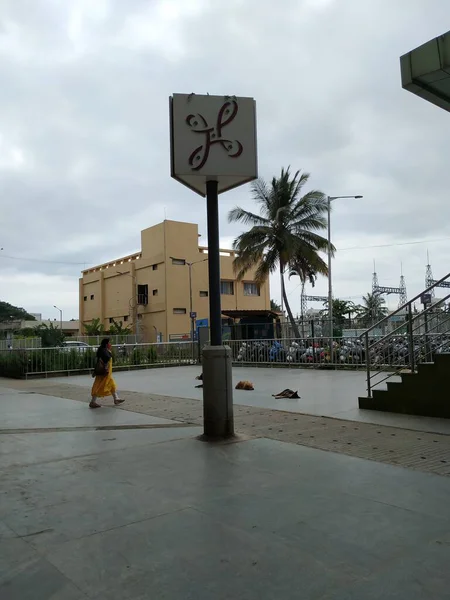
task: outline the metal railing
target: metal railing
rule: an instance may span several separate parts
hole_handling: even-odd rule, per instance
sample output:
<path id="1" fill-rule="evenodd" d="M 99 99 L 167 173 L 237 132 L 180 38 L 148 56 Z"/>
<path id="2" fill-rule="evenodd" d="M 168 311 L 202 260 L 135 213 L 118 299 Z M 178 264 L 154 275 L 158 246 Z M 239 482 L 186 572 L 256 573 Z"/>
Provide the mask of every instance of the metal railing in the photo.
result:
<path id="1" fill-rule="evenodd" d="M 360 337 L 363 343 L 366 363 L 367 395 L 371 398 L 373 389 L 392 377 L 400 375 L 402 370 L 407 369 L 413 373 L 417 370 L 417 365 L 424 362 L 432 362 L 435 354 L 450 352 L 450 313 L 445 303 L 450 297 L 450 293 L 445 293 L 444 297 L 434 301 L 421 311 L 417 312 L 414 307 L 414 303 L 446 283 L 450 278 L 450 273 L 394 311 L 366 331 Z M 383 328 L 388 321 L 394 318 L 401 319 L 401 324 L 384 336 L 375 340 L 371 335 L 373 330 Z"/>
<path id="2" fill-rule="evenodd" d="M 18 349 L 33 348 L 40 348 L 42 344 L 40 337 L 26 338 L 17 337 L 13 337 L 9 339 L 0 339 L 0 350 Z"/>
<path id="3" fill-rule="evenodd" d="M 412 318 L 412 325 L 403 324 L 386 336 L 373 336 L 371 331 L 364 333 L 364 341 L 357 337 L 335 337 L 331 346 L 329 337 L 290 338 L 263 340 L 227 340 L 223 342 L 231 347 L 234 366 L 279 366 L 317 368 L 366 369 L 370 377 L 369 384 L 373 389 L 375 373 L 387 378 L 406 368 L 431 360 L 433 355 L 440 352 L 450 352 L 450 313 L 439 312 L 435 305 L 431 311 L 424 311 Z M 96 362 L 96 348 L 47 348 L 12 349 L 0 351 L 0 376 L 18 378 L 73 374 L 91 372 Z M 121 344 L 113 347 L 113 364 L 115 370 L 189 365 L 198 363 L 201 350 L 199 343 L 190 341 L 143 344 Z"/>
<path id="4" fill-rule="evenodd" d="M 92 371 L 96 362 L 96 348 L 82 348 L 71 349 L 61 347 L 43 348 L 12 349 L 0 351 L 0 377 L 21 378 L 83 373 Z M 171 343 L 167 343 L 124 345 L 113 346 L 113 367 L 117 370 L 140 368 L 150 368 L 158 366 L 176 366 L 196 364 L 198 355 L 198 345 L 190 342 Z"/>
<path id="5" fill-rule="evenodd" d="M 330 347 L 329 338 L 270 340 L 236 340 L 225 342 L 231 347 L 234 365 L 251 366 L 259 365 L 273 366 L 277 364 L 289 366 L 300 366 L 316 368 L 322 368 L 327 367 L 349 369 L 361 369 L 366 368 L 368 363 L 371 371 L 383 368 L 387 371 L 393 372 L 408 365 L 408 354 L 409 350 L 408 341 L 405 335 L 398 334 L 395 340 L 395 348 L 388 353 L 367 351 L 359 337 L 335 337 Z M 429 332 L 427 338 L 430 351 L 437 352 L 450 348 L 450 321 L 448 334 L 435 333 Z M 424 335 L 414 332 L 413 339 L 414 347 L 424 346 Z M 376 345 L 382 336 L 370 338 L 370 343 Z"/>
<path id="6" fill-rule="evenodd" d="M 66 341 L 78 341 L 83 342 L 89 345 L 94 347 L 98 347 L 104 338 L 108 338 L 113 346 L 121 344 L 137 344 L 141 342 L 141 336 L 134 334 L 120 334 L 118 335 L 108 334 L 105 333 L 101 335 L 95 335 L 71 336 L 66 338 Z"/>

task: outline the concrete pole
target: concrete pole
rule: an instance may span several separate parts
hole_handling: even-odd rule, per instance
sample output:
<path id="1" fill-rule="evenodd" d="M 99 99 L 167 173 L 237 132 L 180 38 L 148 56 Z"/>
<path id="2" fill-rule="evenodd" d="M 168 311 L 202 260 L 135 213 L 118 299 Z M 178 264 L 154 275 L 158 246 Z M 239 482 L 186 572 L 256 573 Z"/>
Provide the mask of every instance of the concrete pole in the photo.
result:
<path id="1" fill-rule="evenodd" d="M 208 256 L 210 332 L 211 346 L 203 349 L 203 398 L 204 420 L 204 439 L 223 439 L 234 435 L 232 379 L 232 361 L 231 348 L 222 344 L 220 276 L 219 223 L 218 200 L 218 186 L 217 181 L 207 181 L 206 187 L 207 197 Z"/>

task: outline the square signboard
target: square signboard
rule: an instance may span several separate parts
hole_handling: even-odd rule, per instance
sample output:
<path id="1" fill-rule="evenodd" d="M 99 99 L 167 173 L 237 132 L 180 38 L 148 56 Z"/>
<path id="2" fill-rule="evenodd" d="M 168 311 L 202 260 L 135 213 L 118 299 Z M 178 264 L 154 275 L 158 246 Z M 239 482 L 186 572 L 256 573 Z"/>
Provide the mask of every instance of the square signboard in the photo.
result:
<path id="1" fill-rule="evenodd" d="M 253 180 L 257 178 L 256 117 L 256 105 L 254 99 L 250 98 L 230 96 L 217 96 L 190 94 L 174 94 L 170 99 L 171 159 L 171 176 L 202 196 L 206 196 L 206 180 L 218 181 L 218 193 L 224 192 Z"/>

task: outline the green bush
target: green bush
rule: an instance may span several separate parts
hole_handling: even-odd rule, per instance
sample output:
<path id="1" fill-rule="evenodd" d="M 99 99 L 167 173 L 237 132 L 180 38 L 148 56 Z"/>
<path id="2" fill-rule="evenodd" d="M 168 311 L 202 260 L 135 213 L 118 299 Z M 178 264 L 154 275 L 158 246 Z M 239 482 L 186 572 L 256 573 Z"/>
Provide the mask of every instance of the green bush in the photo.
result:
<path id="1" fill-rule="evenodd" d="M 0 352 L 0 376 L 3 377 L 20 379 L 24 377 L 27 371 L 27 357 L 25 351 L 8 351 L 10 350 Z"/>

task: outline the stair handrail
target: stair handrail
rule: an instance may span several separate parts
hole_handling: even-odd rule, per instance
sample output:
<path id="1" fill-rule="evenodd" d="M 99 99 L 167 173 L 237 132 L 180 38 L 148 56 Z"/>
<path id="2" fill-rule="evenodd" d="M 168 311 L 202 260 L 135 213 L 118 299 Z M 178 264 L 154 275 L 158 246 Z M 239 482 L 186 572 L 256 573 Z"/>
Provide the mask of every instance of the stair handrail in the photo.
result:
<path id="1" fill-rule="evenodd" d="M 372 384 L 372 379 L 384 373 L 382 368 L 378 373 L 371 373 L 370 362 L 366 359 L 367 392 L 370 398 L 372 390 L 376 385 L 379 385 L 388 379 L 399 374 L 405 366 L 401 365 L 396 371 L 389 371 L 387 375 L 382 379 L 378 379 L 376 383 Z M 410 329 L 409 334 L 414 336 L 415 329 L 412 327 L 415 322 L 422 318 L 427 314 L 432 312 L 436 307 L 436 305 L 444 302 L 450 298 L 450 293 L 449 293 L 437 303 L 428 307 L 413 317 L 409 312 L 410 317 L 409 321 Z M 405 324 L 403 324 L 388 334 L 380 341 L 384 341 L 390 337 L 394 336 L 398 330 L 403 328 Z M 368 334 L 365 339 L 365 343 L 366 353 L 369 354 L 369 349 Z M 450 317 L 445 319 L 443 323 L 450 322 Z M 430 332 L 425 332 L 424 334 L 426 338 L 430 335 Z M 369 347 L 371 348 L 377 344 L 379 340 Z M 427 339 L 424 346 L 428 346 L 428 340 Z M 426 356 L 430 355 L 429 349 Z M 414 367 L 413 363 L 410 367 Z"/>
<path id="2" fill-rule="evenodd" d="M 437 287 L 447 279 L 450 277 L 450 273 L 439 280 L 434 282 L 432 285 L 404 304 L 396 310 L 387 315 L 382 319 L 372 326 L 364 331 L 365 332 L 358 337 L 361 339 L 367 335 L 371 331 L 377 328 L 381 325 L 387 321 L 393 316 L 401 312 L 417 300 L 421 298 L 422 295 L 427 293 L 431 291 L 436 287 Z"/>

